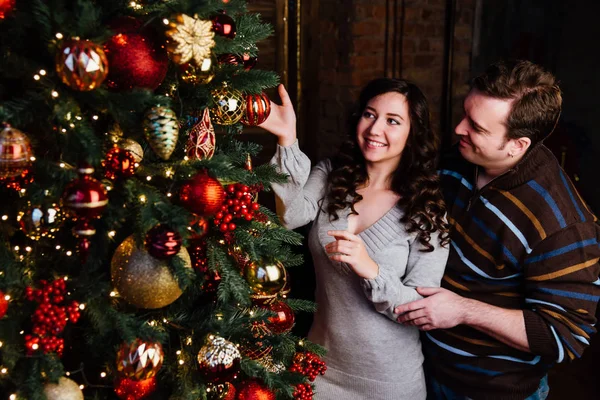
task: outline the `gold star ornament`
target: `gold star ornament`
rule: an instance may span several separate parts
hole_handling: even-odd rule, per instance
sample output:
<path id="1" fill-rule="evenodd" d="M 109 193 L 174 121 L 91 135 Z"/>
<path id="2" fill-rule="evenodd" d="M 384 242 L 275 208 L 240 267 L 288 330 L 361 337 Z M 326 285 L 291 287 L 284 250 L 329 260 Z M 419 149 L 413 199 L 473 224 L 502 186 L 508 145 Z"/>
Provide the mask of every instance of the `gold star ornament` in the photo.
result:
<path id="1" fill-rule="evenodd" d="M 211 54 L 211 48 L 215 45 L 213 27 L 212 21 L 203 20 L 183 14 L 178 14 L 169 24 L 169 29 L 166 33 L 169 39 L 168 49 L 174 62 L 180 64 L 184 64 L 192 62 L 197 66 L 201 66 L 205 59 L 209 58 Z"/>

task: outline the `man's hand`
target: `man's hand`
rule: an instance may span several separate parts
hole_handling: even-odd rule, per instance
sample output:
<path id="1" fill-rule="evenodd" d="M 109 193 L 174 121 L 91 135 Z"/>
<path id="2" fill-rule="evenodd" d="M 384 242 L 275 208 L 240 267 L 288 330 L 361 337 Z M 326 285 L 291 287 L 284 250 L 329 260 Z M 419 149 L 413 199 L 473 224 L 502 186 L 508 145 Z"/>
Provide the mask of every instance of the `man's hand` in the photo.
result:
<path id="1" fill-rule="evenodd" d="M 434 329 L 446 329 L 454 327 L 465 322 L 465 316 L 468 309 L 468 300 L 446 289 L 440 288 L 420 288 L 416 291 L 425 298 L 396 307 L 395 313 L 402 314 L 397 318 L 398 322 L 408 325 L 416 325 L 420 330 L 427 331 Z"/>
<path id="2" fill-rule="evenodd" d="M 281 83 L 278 88 L 278 92 L 282 101 L 282 106 L 272 102 L 270 103 L 271 109 L 270 113 L 266 121 L 259 125 L 261 127 L 275 135 L 278 139 L 278 144 L 285 147 L 292 145 L 296 140 L 296 117 L 293 105 L 289 96 L 283 85 Z"/>
<path id="3" fill-rule="evenodd" d="M 358 236 L 345 231 L 328 231 L 327 234 L 336 238 L 336 241 L 330 243 L 325 246 L 325 249 L 331 259 L 349 264 L 356 274 L 365 279 L 372 279 L 378 276 L 379 272 L 379 267 L 369 256 L 364 243 Z"/>

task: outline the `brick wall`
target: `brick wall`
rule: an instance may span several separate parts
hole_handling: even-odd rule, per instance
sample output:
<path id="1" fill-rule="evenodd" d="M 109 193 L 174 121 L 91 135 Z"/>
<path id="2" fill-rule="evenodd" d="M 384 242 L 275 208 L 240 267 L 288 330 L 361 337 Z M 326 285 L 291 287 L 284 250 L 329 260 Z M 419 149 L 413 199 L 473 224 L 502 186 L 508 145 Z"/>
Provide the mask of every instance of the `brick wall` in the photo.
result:
<path id="1" fill-rule="evenodd" d="M 402 0 L 320 0 L 314 10 L 314 21 L 305 33 L 313 38 L 305 52 L 318 52 L 319 56 L 310 58 L 311 65 L 304 65 L 306 81 L 303 93 L 304 105 L 302 144 L 311 158 L 318 159 L 331 155 L 335 150 L 345 129 L 348 112 L 354 104 L 360 90 L 369 80 L 386 75 L 407 78 L 419 85 L 429 100 L 434 126 L 439 127 L 443 87 L 445 16 L 446 0 L 404 0 L 404 18 L 402 18 Z M 454 122 L 462 112 L 462 101 L 467 90 L 470 60 L 474 0 L 457 0 L 454 45 L 453 86 L 452 90 Z"/>

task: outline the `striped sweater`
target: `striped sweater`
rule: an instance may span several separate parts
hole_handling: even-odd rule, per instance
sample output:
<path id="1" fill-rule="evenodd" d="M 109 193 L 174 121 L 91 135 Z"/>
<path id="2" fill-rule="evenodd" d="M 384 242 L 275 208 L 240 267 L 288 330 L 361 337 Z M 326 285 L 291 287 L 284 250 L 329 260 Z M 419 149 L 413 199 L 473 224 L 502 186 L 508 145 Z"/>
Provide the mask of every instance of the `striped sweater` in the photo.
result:
<path id="1" fill-rule="evenodd" d="M 600 294 L 599 266 L 600 248 L 600 230 L 596 218 L 586 206 L 550 151 L 542 144 L 531 150 L 517 166 L 480 189 L 476 189 L 476 167 L 462 158 L 457 151 L 442 163 L 440 172 L 444 194 L 453 228 L 450 254 L 442 286 L 463 296 L 508 309 L 522 309 L 531 353 L 522 352 L 470 327 L 462 325 L 446 330 L 435 330 L 424 334 L 424 350 L 431 372 L 441 383 L 473 399 L 524 399 L 535 391 L 541 379 L 555 362 L 562 362 L 580 357 L 595 330 L 595 313 Z"/>

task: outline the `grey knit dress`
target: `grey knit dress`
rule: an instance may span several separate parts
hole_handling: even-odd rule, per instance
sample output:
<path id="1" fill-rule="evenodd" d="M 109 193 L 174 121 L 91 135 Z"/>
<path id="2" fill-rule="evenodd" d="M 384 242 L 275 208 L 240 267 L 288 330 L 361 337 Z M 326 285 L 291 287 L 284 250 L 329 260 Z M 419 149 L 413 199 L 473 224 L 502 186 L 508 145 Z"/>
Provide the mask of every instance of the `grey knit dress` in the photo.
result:
<path id="1" fill-rule="evenodd" d="M 279 146 L 271 162 L 281 171 L 290 175 L 288 183 L 274 186 L 277 202 L 277 210 L 283 224 L 290 230 L 314 221 L 309 237 L 309 245 L 316 272 L 316 299 L 318 307 L 308 339 L 328 349 L 325 359 L 328 368 L 326 374 L 316 379 L 316 400 L 425 400 L 426 392 L 422 363 L 423 357 L 417 327 L 398 325 L 394 311 L 395 306 L 422 298 L 415 290 L 418 286 L 439 287 L 448 255 L 448 249 L 440 247 L 437 236 L 432 236 L 430 243 L 435 246 L 434 252 L 422 252 L 414 234 L 407 233 L 399 220 L 403 214 L 402 208 L 394 207 L 381 218 L 358 235 L 365 243 L 369 256 L 379 265 L 379 275 L 373 279 L 361 279 L 347 265 L 329 260 L 323 246 L 335 239 L 327 235 L 327 230 L 346 230 L 349 210 L 345 210 L 337 221 L 330 221 L 325 209 L 326 180 L 331 167 L 328 161 L 321 162 L 310 172 L 310 160 L 300 151 L 297 142 L 288 147 Z"/>

